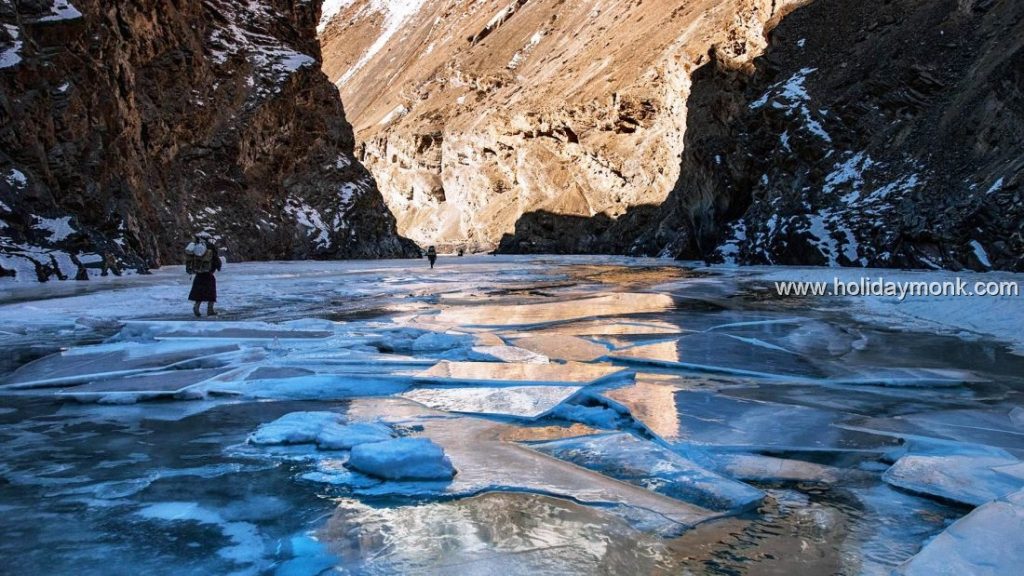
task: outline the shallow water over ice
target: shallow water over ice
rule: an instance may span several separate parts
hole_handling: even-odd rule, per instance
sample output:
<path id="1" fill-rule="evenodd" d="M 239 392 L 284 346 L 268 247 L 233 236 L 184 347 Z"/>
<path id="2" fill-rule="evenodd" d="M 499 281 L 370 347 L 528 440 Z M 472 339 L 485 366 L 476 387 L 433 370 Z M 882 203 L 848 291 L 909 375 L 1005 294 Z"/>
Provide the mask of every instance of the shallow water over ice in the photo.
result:
<path id="1" fill-rule="evenodd" d="M 10 573 L 274 573 L 290 574 L 495 573 L 722 573 L 888 574 L 974 506 L 1024 488 L 1024 359 L 992 339 L 908 332 L 865 323 L 849 313 L 855 302 L 766 299 L 756 271 L 719 269 L 695 272 L 673 262 L 611 258 L 446 257 L 434 271 L 417 261 L 258 263 L 227 266 L 220 278 L 222 316 L 215 320 L 191 318 L 185 276 L 178 267 L 129 280 L 0 290 L 0 343 L 8 354 L 0 371 L 0 552 Z M 988 507 L 957 526 L 956 538 L 979 540 L 1006 503 Z M 913 567 L 940 565 L 948 552 L 964 563 L 977 559 L 953 546 L 933 546 Z M 437 468 L 441 449 L 457 473 L 416 480 L 417 466 Z M 408 471 L 391 480 L 377 465 L 383 455 Z M 433 446 L 416 454 L 373 445 L 396 437 L 396 446 Z M 352 464 L 352 449 L 375 466 Z"/>

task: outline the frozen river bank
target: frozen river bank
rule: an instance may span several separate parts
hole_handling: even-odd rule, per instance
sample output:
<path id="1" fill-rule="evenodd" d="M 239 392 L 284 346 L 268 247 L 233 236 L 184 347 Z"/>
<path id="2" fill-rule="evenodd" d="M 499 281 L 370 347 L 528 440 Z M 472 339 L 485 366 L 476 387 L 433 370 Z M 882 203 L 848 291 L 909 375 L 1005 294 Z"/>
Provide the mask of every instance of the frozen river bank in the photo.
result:
<path id="1" fill-rule="evenodd" d="M 0 307 L 0 341 L 6 350 L 0 416 L 3 535 L 0 547 L 12 573 L 212 573 L 566 573 L 625 572 L 936 573 L 937 567 L 997 570 L 1020 560 L 1024 445 L 1024 358 L 1011 353 L 1013 343 L 986 336 L 985 326 L 956 322 L 957 302 L 946 300 L 937 319 L 922 301 L 908 302 L 909 315 L 883 301 L 777 297 L 770 281 L 825 273 L 798 269 L 689 270 L 674 262 L 609 258 L 517 257 L 444 258 L 434 271 L 417 261 L 229 265 L 220 277 L 222 317 L 195 320 L 185 299 L 188 278 L 178 268 L 107 282 L 6 287 Z M 402 451 L 414 438 L 440 448 L 454 475 L 421 447 Z M 1021 317 L 1019 301 L 1000 307 L 1002 325 Z"/>

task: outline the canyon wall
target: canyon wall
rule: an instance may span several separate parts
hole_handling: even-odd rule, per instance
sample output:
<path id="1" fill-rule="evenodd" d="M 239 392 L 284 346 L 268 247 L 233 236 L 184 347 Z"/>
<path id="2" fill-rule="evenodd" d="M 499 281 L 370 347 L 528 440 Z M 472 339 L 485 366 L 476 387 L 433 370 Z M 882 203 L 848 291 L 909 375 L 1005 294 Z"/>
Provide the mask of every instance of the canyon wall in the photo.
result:
<path id="1" fill-rule="evenodd" d="M 223 0 L 26 0 L 0 3 L 0 265 L 21 269 L 26 261 L 48 263 L 52 254 L 66 274 L 72 253 L 89 264 L 107 252 L 129 267 L 179 261 L 182 248 L 194 231 L 205 231 L 218 238 L 232 259 L 381 257 L 413 254 L 414 247 L 396 234 L 394 222 L 369 174 L 353 156 L 354 138 L 336 89 L 322 73 L 316 31 L 320 1 L 266 0 L 244 3 Z"/>
<path id="2" fill-rule="evenodd" d="M 550 213 L 560 216 L 557 238 L 527 232 L 517 240 L 518 248 L 531 251 L 629 251 L 629 240 L 615 231 L 630 228 L 619 220 L 636 206 L 655 213 L 679 179 L 679 159 L 683 149 L 691 72 L 707 62 L 712 47 L 738 65 L 746 65 L 765 48 L 765 29 L 799 2 L 747 0 L 730 1 L 656 0 L 629 2 L 542 0 L 338 0 L 325 14 L 320 33 L 327 75 L 338 84 L 361 143 L 358 156 L 372 170 L 404 234 L 422 244 L 460 245 L 473 249 L 492 247 L 513 231 L 525 213 Z M 592 222 L 618 223 L 613 230 L 593 233 Z"/>
<path id="3" fill-rule="evenodd" d="M 754 61 L 753 73 L 719 57 L 694 73 L 686 140 L 678 183 L 652 226 L 635 228 L 629 233 L 652 252 L 664 244 L 651 230 L 666 228 L 679 231 L 675 249 L 680 257 L 735 261 L 740 263 L 1024 270 L 1024 200 L 1021 187 L 1024 157 L 1024 3 L 1010 0 L 818 0 L 786 16 L 772 32 L 766 54 Z"/>

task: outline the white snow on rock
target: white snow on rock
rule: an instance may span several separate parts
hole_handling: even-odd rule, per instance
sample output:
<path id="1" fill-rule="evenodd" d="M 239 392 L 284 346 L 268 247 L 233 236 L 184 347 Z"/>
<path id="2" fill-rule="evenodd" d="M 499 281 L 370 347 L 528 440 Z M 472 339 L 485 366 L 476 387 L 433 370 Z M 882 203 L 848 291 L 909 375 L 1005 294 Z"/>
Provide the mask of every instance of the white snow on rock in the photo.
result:
<path id="1" fill-rule="evenodd" d="M 51 242 L 58 242 L 64 240 L 76 231 L 71 225 L 71 217 L 67 216 L 59 218 L 46 218 L 35 216 L 36 221 L 35 228 L 46 230 L 49 234 Z"/>
<path id="2" fill-rule="evenodd" d="M 427 438 L 400 438 L 381 442 L 357 445 L 353 448 L 347 465 L 353 469 L 373 476 L 390 480 L 449 480 L 455 476 L 455 470 L 442 448 Z"/>
<path id="3" fill-rule="evenodd" d="M 804 85 L 808 76 L 817 70 L 816 68 L 803 68 L 784 81 L 775 84 L 757 100 L 750 104 L 751 109 L 762 108 L 770 102 L 773 108 L 785 110 L 791 115 L 799 116 L 803 122 L 803 127 L 816 136 L 827 142 L 831 143 L 832 139 L 819 122 L 812 114 L 808 105 L 811 99 Z"/>
<path id="4" fill-rule="evenodd" d="M 68 0 L 52 0 L 52 4 L 50 10 L 50 14 L 39 19 L 40 22 L 48 22 L 77 19 L 82 17 L 82 13 L 75 8 Z"/>
<path id="5" fill-rule="evenodd" d="M 900 567 L 896 573 L 912 576 L 957 576 L 969 574 L 975 576 L 1001 576 L 1020 572 L 1024 562 L 1024 546 L 1020 540 L 1024 530 L 1024 491 L 1019 491 L 1000 499 L 984 504 L 956 522 L 925 545 L 920 552 Z"/>
<path id="6" fill-rule="evenodd" d="M 19 53 L 24 43 L 20 39 L 20 35 L 18 27 L 10 24 L 3 24 L 4 28 L 12 38 L 12 43 L 10 47 L 0 51 L 0 69 L 12 67 L 23 61 Z"/>
<path id="7" fill-rule="evenodd" d="M 260 426 L 249 438 L 250 443 L 263 445 L 282 444 L 316 443 L 320 435 L 328 425 L 338 425 L 342 423 L 342 415 L 332 412 L 294 412 L 285 415 L 272 422 Z"/>
<path id="8" fill-rule="evenodd" d="M 382 28 L 380 34 L 361 56 L 334 84 L 341 86 L 377 54 L 401 28 L 406 21 L 417 14 L 426 0 L 371 0 L 364 9 L 370 14 L 377 13 L 382 14 L 383 18 Z M 320 25 L 317 30 L 322 31 L 331 18 L 325 18 L 329 11 L 333 10 L 331 17 L 350 3 L 342 0 L 323 9 Z"/>

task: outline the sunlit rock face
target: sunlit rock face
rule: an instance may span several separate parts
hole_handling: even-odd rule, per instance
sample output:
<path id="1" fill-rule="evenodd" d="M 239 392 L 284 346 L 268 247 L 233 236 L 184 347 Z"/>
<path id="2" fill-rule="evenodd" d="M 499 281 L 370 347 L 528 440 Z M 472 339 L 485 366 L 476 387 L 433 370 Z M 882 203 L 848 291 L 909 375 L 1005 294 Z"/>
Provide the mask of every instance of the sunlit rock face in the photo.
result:
<path id="1" fill-rule="evenodd" d="M 320 70 L 320 50 L 315 31 L 320 1 L 265 0 L 243 3 L 224 0 L 192 0 L 170 3 L 156 0 L 0 2 L 0 230 L 6 246 L 3 265 L 20 269 L 14 259 L 47 261 L 52 249 L 66 271 L 66 255 L 111 252 L 126 264 L 175 262 L 193 230 L 207 230 L 221 238 L 227 253 L 236 258 L 374 257 L 407 254 L 410 247 L 396 236 L 394 224 L 369 174 L 353 157 L 354 140 L 337 92 Z"/>
<path id="2" fill-rule="evenodd" d="M 691 72 L 709 60 L 709 51 L 729 59 L 735 67 L 744 67 L 765 48 L 765 29 L 799 2 L 747 0 L 724 2 L 692 0 L 653 0 L 645 2 L 565 2 L 554 0 L 411 0 L 392 2 L 344 0 L 326 3 L 320 32 L 326 74 L 338 85 L 360 140 L 359 156 L 375 176 L 403 234 L 421 243 L 468 245 L 469 249 L 493 246 L 515 229 L 523 214 L 553 214 L 560 217 L 546 234 L 523 234 L 512 250 L 647 252 L 624 233 L 639 221 L 656 223 L 657 209 L 679 178 Z M 664 246 L 671 243 L 675 231 L 666 229 L 658 238 Z M 618 219 L 636 207 L 644 207 L 620 224 Z"/>

